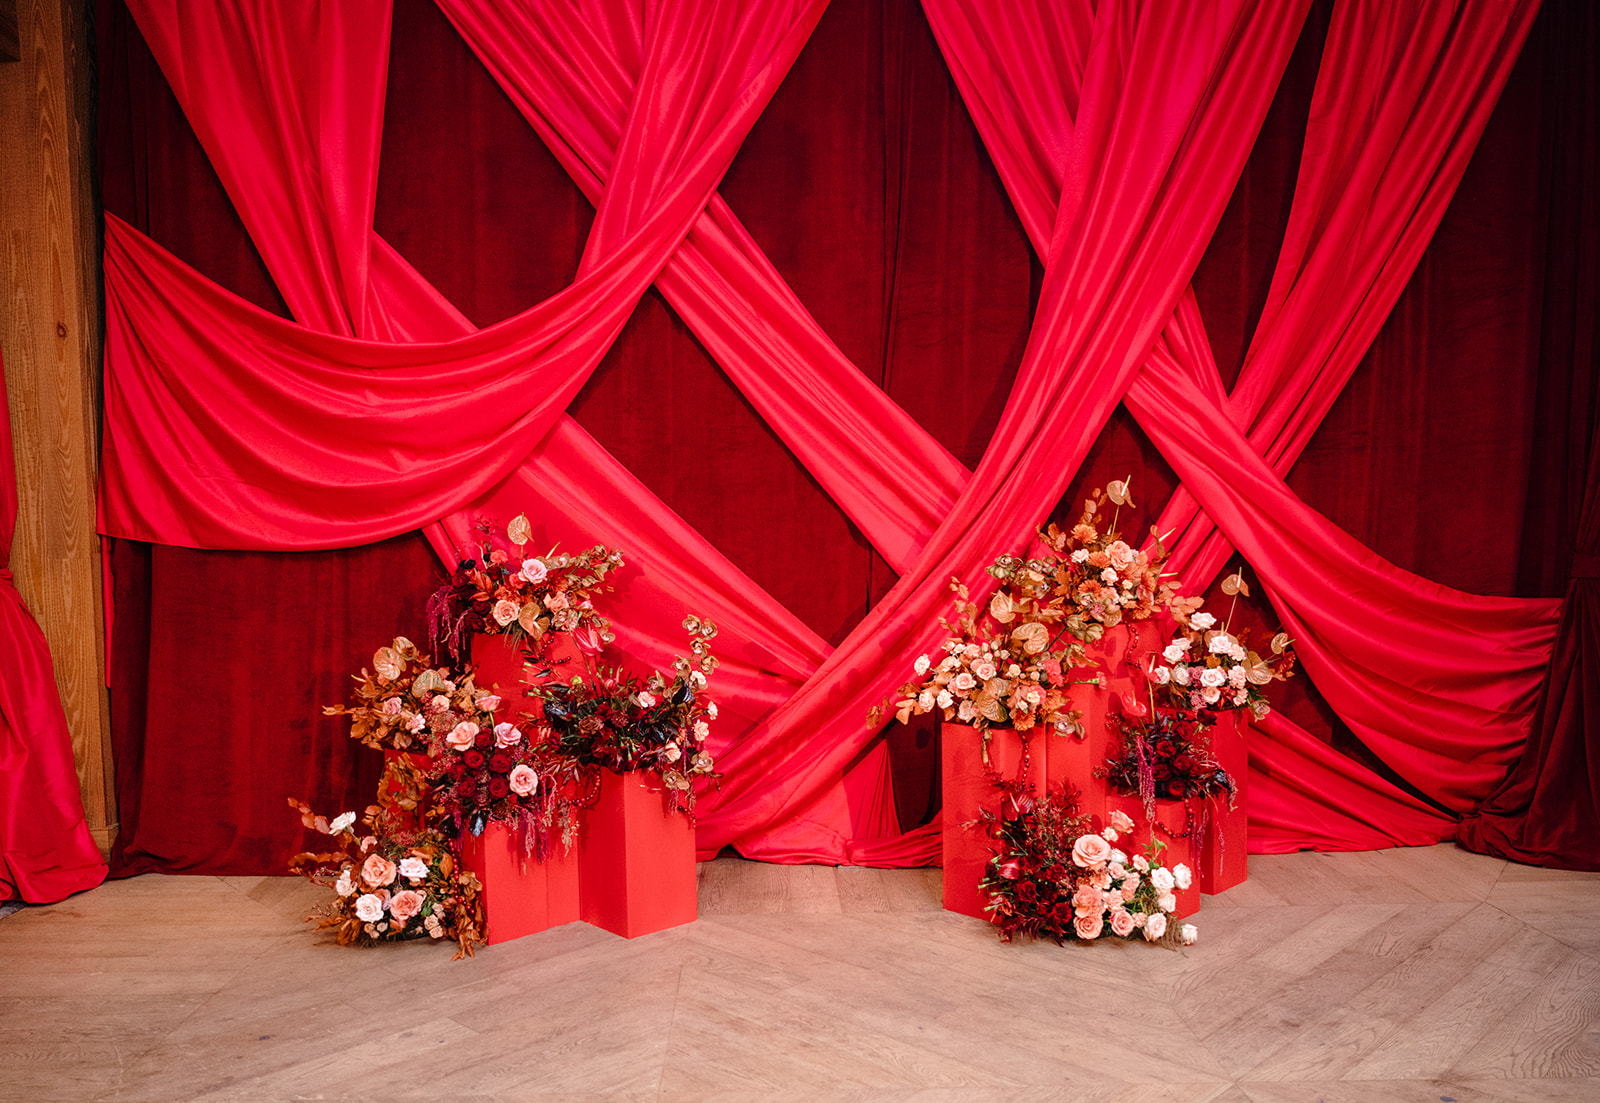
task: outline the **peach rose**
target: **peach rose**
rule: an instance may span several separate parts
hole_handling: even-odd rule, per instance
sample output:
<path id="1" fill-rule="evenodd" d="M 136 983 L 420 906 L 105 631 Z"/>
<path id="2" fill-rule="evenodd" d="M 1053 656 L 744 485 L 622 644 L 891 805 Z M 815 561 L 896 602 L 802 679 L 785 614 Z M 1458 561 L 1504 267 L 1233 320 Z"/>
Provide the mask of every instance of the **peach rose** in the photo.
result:
<path id="1" fill-rule="evenodd" d="M 518 603 L 505 599 L 501 599 L 494 604 L 491 616 L 499 626 L 504 627 L 517 620 L 520 609 Z"/>
<path id="2" fill-rule="evenodd" d="M 446 736 L 445 742 L 452 749 L 463 752 L 473 747 L 480 730 L 479 725 L 471 721 L 462 721 Z"/>
<path id="3" fill-rule="evenodd" d="M 366 858 L 361 868 L 361 879 L 367 886 L 375 888 L 392 884 L 398 872 L 396 864 L 375 853 Z"/>
<path id="4" fill-rule="evenodd" d="M 530 767 L 524 764 L 519 764 L 512 769 L 507 777 L 508 784 L 512 792 L 520 796 L 526 796 L 531 794 L 537 789 L 538 781 L 537 773 Z"/>
<path id="5" fill-rule="evenodd" d="M 1083 868 L 1090 869 L 1103 866 L 1109 861 L 1112 849 L 1110 843 L 1097 834 L 1084 834 L 1075 842 L 1072 855 L 1074 863 Z"/>
<path id="6" fill-rule="evenodd" d="M 1083 914 L 1090 911 L 1097 912 L 1103 910 L 1102 893 L 1093 886 L 1088 884 L 1080 884 L 1072 897 L 1072 903 L 1076 912 Z"/>
<path id="7" fill-rule="evenodd" d="M 1110 812 L 1108 820 L 1112 827 L 1121 832 L 1131 832 L 1135 826 L 1134 822 L 1123 810 L 1117 809 Z"/>
<path id="8" fill-rule="evenodd" d="M 1098 914 L 1092 915 L 1079 915 L 1074 920 L 1074 931 L 1079 938 L 1086 940 L 1092 940 L 1098 937 L 1103 931 L 1104 923 L 1102 916 Z"/>
<path id="9" fill-rule="evenodd" d="M 1119 908 L 1112 911 L 1110 924 L 1114 934 L 1124 938 L 1129 937 L 1135 929 L 1135 923 L 1132 915 L 1124 909 Z"/>
<path id="10" fill-rule="evenodd" d="M 403 924 L 420 912 L 424 901 L 422 894 L 414 890 L 408 889 L 395 894 L 389 901 L 389 912 L 395 921 Z"/>

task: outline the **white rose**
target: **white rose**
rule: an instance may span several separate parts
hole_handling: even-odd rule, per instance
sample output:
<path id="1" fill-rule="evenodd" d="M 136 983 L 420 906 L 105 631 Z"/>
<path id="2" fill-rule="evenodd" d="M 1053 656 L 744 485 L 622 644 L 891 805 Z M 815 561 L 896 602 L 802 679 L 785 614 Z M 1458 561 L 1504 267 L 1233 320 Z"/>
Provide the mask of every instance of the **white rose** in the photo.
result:
<path id="1" fill-rule="evenodd" d="M 1189 619 L 1191 626 L 1197 629 L 1204 630 L 1210 628 L 1216 623 L 1213 615 L 1208 612 L 1200 611 L 1191 615 Z"/>
<path id="2" fill-rule="evenodd" d="M 1214 687 L 1206 687 L 1201 690 L 1200 695 L 1203 702 L 1209 704 L 1215 704 L 1221 699 L 1221 689 Z"/>
<path id="3" fill-rule="evenodd" d="M 1147 915 L 1144 927 L 1144 936 L 1147 941 L 1153 942 L 1158 940 L 1165 934 L 1167 926 L 1167 916 L 1160 912 Z"/>
<path id="4" fill-rule="evenodd" d="M 1124 852 L 1117 848 L 1113 848 L 1110 857 L 1110 862 L 1120 865 L 1125 867 L 1128 863 L 1128 857 Z M 1109 841 L 1114 841 L 1108 832 L 1115 829 L 1108 829 L 1100 834 Z"/>
<path id="5" fill-rule="evenodd" d="M 916 674 L 920 677 L 925 675 L 929 669 L 931 664 L 928 656 L 924 654 L 919 656 L 914 662 L 913 667 Z"/>
<path id="6" fill-rule="evenodd" d="M 696 721 L 693 729 L 695 737 L 699 740 L 704 741 L 709 735 L 709 726 L 704 720 Z"/>
<path id="7" fill-rule="evenodd" d="M 1226 681 L 1226 673 L 1220 668 L 1208 667 L 1201 670 L 1198 680 L 1201 686 L 1212 687 L 1221 687 Z"/>
<path id="8" fill-rule="evenodd" d="M 652 694 L 647 691 L 640 691 L 637 695 L 637 699 L 640 706 L 647 709 L 652 707 L 657 703 L 657 699 Z"/>
<path id="9" fill-rule="evenodd" d="M 373 894 L 362 894 L 356 901 L 354 909 L 358 919 L 365 923 L 371 923 L 381 919 L 383 912 L 383 905 L 379 897 Z"/>
<path id="10" fill-rule="evenodd" d="M 936 699 L 934 692 L 930 689 L 925 689 L 919 695 L 917 699 L 917 708 L 919 712 L 924 712 L 934 708 Z"/>
<path id="11" fill-rule="evenodd" d="M 1157 898 L 1157 906 L 1164 912 L 1169 913 L 1175 911 L 1177 905 L 1176 896 L 1169 892 L 1159 894 Z"/>
<path id="12" fill-rule="evenodd" d="M 940 691 L 936 698 L 936 705 L 941 709 L 947 709 L 953 706 L 955 699 L 948 689 Z"/>
<path id="13" fill-rule="evenodd" d="M 1180 662 L 1186 657 L 1188 646 L 1187 640 L 1174 640 L 1163 652 L 1163 658 L 1170 663 Z"/>
<path id="14" fill-rule="evenodd" d="M 959 704 L 957 710 L 957 718 L 962 721 L 967 722 L 971 721 L 976 715 L 976 711 L 975 707 L 970 699 L 963 699 Z"/>
<path id="15" fill-rule="evenodd" d="M 1188 686 L 1191 680 L 1189 667 L 1185 666 L 1175 666 L 1172 670 L 1171 677 L 1171 681 L 1181 686 Z"/>
<path id="16" fill-rule="evenodd" d="M 1159 892 L 1165 893 L 1171 892 L 1175 884 L 1175 877 L 1172 871 L 1164 867 L 1157 867 L 1150 872 L 1150 880 Z"/>
<path id="17" fill-rule="evenodd" d="M 329 834 L 337 834 L 352 826 L 356 818 L 356 814 L 352 811 L 348 811 L 335 818 L 329 825 Z"/>
<path id="18" fill-rule="evenodd" d="M 1072 553 L 1070 558 L 1075 562 L 1082 563 L 1088 559 L 1089 553 L 1087 549 L 1079 548 Z"/>
<path id="19" fill-rule="evenodd" d="M 400 875 L 414 882 L 426 879 L 428 872 L 427 865 L 419 858 L 412 856 L 404 859 L 399 863 L 398 870 Z"/>
<path id="20" fill-rule="evenodd" d="M 1186 864 L 1180 863 L 1172 868 L 1172 875 L 1175 886 L 1180 890 L 1186 890 L 1190 888 L 1192 883 L 1192 872 Z"/>
<path id="21" fill-rule="evenodd" d="M 1197 928 L 1191 924 L 1182 924 L 1179 929 L 1179 938 L 1181 943 L 1186 946 L 1195 944 L 1198 936 Z"/>
<path id="22" fill-rule="evenodd" d="M 1161 666 L 1153 669 L 1150 675 L 1151 681 L 1158 685 L 1166 685 L 1171 681 L 1172 673 L 1167 667 Z"/>
<path id="23" fill-rule="evenodd" d="M 706 707 L 706 715 L 709 720 L 716 721 L 718 713 L 716 702 L 709 702 Z"/>
<path id="24" fill-rule="evenodd" d="M 414 733 L 419 731 L 426 726 L 426 720 L 421 714 L 411 714 L 407 720 L 405 726 L 408 732 Z"/>
<path id="25" fill-rule="evenodd" d="M 1229 654 L 1236 645 L 1232 637 L 1226 633 L 1218 632 L 1211 637 L 1208 643 L 1208 649 L 1211 653 L 1220 655 Z"/>
<path id="26" fill-rule="evenodd" d="M 987 681 L 995 677 L 997 672 L 995 664 L 992 660 L 985 658 L 974 664 L 972 672 L 980 681 Z"/>
<path id="27" fill-rule="evenodd" d="M 975 688 L 977 683 L 973 673 L 966 671 L 962 671 L 953 679 L 951 684 L 955 691 L 962 693 L 968 692 Z"/>
<path id="28" fill-rule="evenodd" d="M 1103 583 L 1110 584 L 1115 584 L 1118 580 L 1118 576 L 1115 570 L 1109 566 L 1101 570 L 1100 577 Z"/>
<path id="29" fill-rule="evenodd" d="M 504 627 L 517 620 L 520 609 L 518 604 L 509 600 L 502 599 L 497 601 L 492 610 L 492 617 L 499 626 Z"/>
<path id="30" fill-rule="evenodd" d="M 350 867 L 346 866 L 341 872 L 335 886 L 336 890 L 341 897 L 349 897 L 355 890 L 355 885 L 351 877 Z"/>

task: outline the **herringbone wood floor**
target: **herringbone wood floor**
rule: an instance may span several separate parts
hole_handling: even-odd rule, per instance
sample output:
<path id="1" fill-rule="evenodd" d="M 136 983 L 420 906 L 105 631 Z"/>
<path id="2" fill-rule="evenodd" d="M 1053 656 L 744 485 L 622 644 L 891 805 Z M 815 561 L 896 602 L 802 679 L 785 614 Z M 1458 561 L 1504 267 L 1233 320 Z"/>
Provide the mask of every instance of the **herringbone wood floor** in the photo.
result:
<path id="1" fill-rule="evenodd" d="M 1600 1100 L 1600 877 L 1520 867 L 1445 846 L 1358 854 L 1252 857 L 1248 884 L 1204 901 L 1198 945 L 1178 950 L 1131 944 L 1001 945 L 986 924 L 939 909 L 939 872 L 766 866 L 727 858 L 702 866 L 698 922 L 630 942 L 579 923 L 487 949 L 459 963 L 438 943 L 344 950 L 300 922 L 321 891 L 291 878 L 140 877 L 0 920 L 0 1098 L 7 1100 L 913 1100 L 1452 1101 Z"/>

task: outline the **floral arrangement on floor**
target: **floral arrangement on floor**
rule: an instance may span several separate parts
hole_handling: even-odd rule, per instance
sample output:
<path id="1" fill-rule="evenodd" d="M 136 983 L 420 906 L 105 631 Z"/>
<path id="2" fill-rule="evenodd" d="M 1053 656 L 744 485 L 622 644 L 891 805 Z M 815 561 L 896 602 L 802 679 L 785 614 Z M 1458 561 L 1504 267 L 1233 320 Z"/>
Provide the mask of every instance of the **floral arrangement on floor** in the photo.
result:
<path id="1" fill-rule="evenodd" d="M 1198 610 L 1177 614 L 1180 630 L 1160 654 L 1151 656 L 1144 670 L 1152 683 L 1164 691 L 1180 707 L 1217 711 L 1247 706 L 1258 719 L 1271 711 L 1263 691 L 1266 685 L 1289 678 L 1296 663 L 1288 635 L 1279 631 L 1270 642 L 1270 654 L 1264 657 L 1247 646 L 1247 633 L 1231 634 L 1227 623 L 1218 629 L 1214 615 Z M 1223 592 L 1236 596 L 1250 591 L 1237 572 L 1222 582 Z"/>
<path id="2" fill-rule="evenodd" d="M 577 554 L 550 552 L 538 557 L 525 554 L 532 528 L 526 516 L 520 514 L 506 526 L 507 546 L 497 546 L 488 523 L 479 526 L 485 537 L 479 558 L 464 560 L 426 603 L 430 637 L 458 664 L 465 662 L 470 641 L 475 634 L 504 635 L 532 660 L 542 655 L 550 631 L 570 632 L 581 649 L 593 655 L 615 639 L 609 622 L 594 609 L 591 596 L 608 589 L 607 576 L 624 563 L 620 552 L 598 545 Z"/>
<path id="3" fill-rule="evenodd" d="M 450 842 L 434 829 L 409 827 L 395 805 L 386 801 L 368 808 L 360 818 L 351 810 L 330 821 L 314 812 L 303 802 L 290 798 L 289 806 L 299 812 L 303 824 L 335 839 L 339 848 L 324 852 L 303 852 L 290 860 L 290 870 L 334 891 L 333 901 L 309 919 L 323 929 L 332 928 L 340 945 L 364 945 L 423 938 L 454 940 L 459 946 L 454 958 L 473 955 L 475 945 L 482 945 L 483 912 L 477 876 L 459 866 Z M 391 764 L 385 783 L 417 799 L 421 770 L 403 760 Z"/>
<path id="4" fill-rule="evenodd" d="M 1153 820 L 1155 799 L 1220 798 L 1225 794 L 1231 806 L 1236 789 L 1235 782 L 1213 756 L 1203 735 L 1217 717 L 1206 711 L 1159 709 L 1146 718 L 1136 719 L 1124 716 L 1110 721 L 1118 737 L 1114 751 L 1095 775 L 1106 779 L 1114 791 L 1143 799 L 1147 817 Z"/>
<path id="5" fill-rule="evenodd" d="M 1003 942 L 1019 937 L 1090 941 L 1106 936 L 1157 942 L 1170 934 L 1185 946 L 1196 942 L 1197 932 L 1191 924 L 1171 925 L 1168 919 L 1177 907 L 1174 889 L 1187 889 L 1193 874 L 1182 863 L 1169 870 L 1160 861 L 1165 846 L 1151 834 L 1143 853 L 1129 854 L 1119 847 L 1131 843 L 1136 824 L 1123 812 L 1113 811 L 1101 831 L 1090 831 L 1089 817 L 1077 813 L 1078 793 L 1060 785 L 1036 799 L 1012 784 L 1003 783 L 1005 794 L 999 814 L 984 809 L 980 818 L 994 842 L 993 854 L 979 886 L 989 895 L 988 910 Z"/>
<path id="6" fill-rule="evenodd" d="M 351 736 L 366 746 L 378 749 L 426 752 L 433 737 L 463 719 L 476 719 L 490 714 L 499 704 L 499 697 L 474 685 L 471 674 L 460 676 L 447 667 L 436 667 L 408 638 L 400 636 L 374 653 L 372 671 L 364 668 L 354 677 L 356 706 L 325 706 L 322 713 L 329 716 L 350 716 L 352 723 Z"/>
<path id="7" fill-rule="evenodd" d="M 957 596 L 956 619 L 940 621 L 951 634 L 932 655 L 918 656 L 913 668 L 918 679 L 900 687 L 894 715 L 903 723 L 938 708 L 945 719 L 967 723 L 985 732 L 992 727 L 1011 727 L 1024 733 L 1038 726 L 1082 736 L 1081 714 L 1068 708 L 1068 671 L 1086 661 L 1082 643 L 1098 640 L 1108 626 L 1152 617 L 1165 609 L 1182 614 L 1199 605 L 1198 599 L 1180 597 L 1159 572 L 1168 555 L 1158 537 L 1149 553 L 1123 542 L 1115 527 L 1121 506 L 1134 504 L 1126 481 L 1115 481 L 1088 497 L 1078 523 L 1066 534 L 1053 524 L 1040 537 L 1047 554 L 1029 559 L 1002 555 L 986 570 L 1001 583 L 983 608 L 970 601 L 968 588 L 957 579 L 951 585 Z M 883 718 L 881 707 L 868 717 L 874 724 Z M 1116 508 L 1110 521 L 1105 518 L 1107 503 Z"/>
<path id="8" fill-rule="evenodd" d="M 691 637 L 691 657 L 677 656 L 670 680 L 658 670 L 643 680 L 620 669 L 601 670 L 589 681 L 548 682 L 530 689 L 542 702 L 545 753 L 559 760 L 555 773 L 597 780 L 600 767 L 621 774 L 642 771 L 655 775 L 666 789 L 671 807 L 693 819 L 696 780 L 717 778 L 712 756 L 706 748 L 710 722 L 716 718 L 717 706 L 704 692 L 717 663 L 708 646 L 717 631 L 712 623 L 691 615 L 683 622 Z"/>

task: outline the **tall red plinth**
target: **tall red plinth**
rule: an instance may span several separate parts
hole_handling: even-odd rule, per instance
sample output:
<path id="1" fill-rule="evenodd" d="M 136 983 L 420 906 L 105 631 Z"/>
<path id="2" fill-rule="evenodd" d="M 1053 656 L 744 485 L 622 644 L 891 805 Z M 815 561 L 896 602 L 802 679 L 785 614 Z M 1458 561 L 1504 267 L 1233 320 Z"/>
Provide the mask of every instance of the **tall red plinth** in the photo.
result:
<path id="1" fill-rule="evenodd" d="M 1190 873 L 1188 889 L 1173 889 L 1178 905 L 1169 918 L 1181 919 L 1196 913 L 1200 907 L 1200 877 L 1196 867 L 1196 839 L 1186 802 L 1177 800 L 1156 800 L 1155 805 L 1155 823 L 1149 821 L 1141 798 L 1108 792 L 1105 797 L 1106 811 L 1120 810 L 1136 823 L 1131 839 L 1125 834 L 1113 844 L 1130 856 L 1146 853 L 1146 846 L 1152 835 L 1166 846 L 1158 861 L 1168 869 L 1175 871 L 1180 864 L 1187 867 Z M 1094 826 L 1101 827 L 1107 820 L 1097 816 Z"/>
<path id="2" fill-rule="evenodd" d="M 461 856 L 463 865 L 480 879 L 485 916 L 484 936 L 487 943 L 496 944 L 581 919 L 580 868 L 576 847 L 568 854 L 557 844 L 544 863 L 525 856 L 513 834 L 502 824 L 492 822 L 479 837 L 468 835 L 462 839 Z"/>
<path id="3" fill-rule="evenodd" d="M 628 939 L 694 921 L 698 915 L 694 830 L 687 816 L 669 809 L 664 791 L 649 786 L 640 774 L 618 775 L 606 770 L 601 777 L 598 800 L 585 811 L 579 834 L 582 919 Z"/>
<path id="4" fill-rule="evenodd" d="M 1247 831 L 1248 825 L 1246 791 L 1248 772 L 1247 742 L 1249 713 L 1241 708 L 1224 712 L 1210 731 L 1211 747 L 1214 756 L 1233 781 L 1236 791 L 1231 810 L 1225 797 L 1206 801 L 1206 826 L 1199 856 L 1200 890 L 1206 894 L 1216 894 L 1242 883 L 1247 879 Z"/>
<path id="5" fill-rule="evenodd" d="M 999 810 L 1003 794 L 987 777 L 987 768 L 1010 780 L 1022 773 L 1024 744 L 1015 731 L 1008 729 L 991 729 L 987 767 L 983 760 L 982 732 L 965 724 L 943 722 L 940 726 L 941 745 L 943 905 L 946 910 L 985 919 L 988 900 L 979 885 L 992 854 L 989 835 L 976 822 L 980 809 Z M 1026 777 L 1026 791 L 1038 795 L 1042 771 L 1034 756 L 1045 735 L 1035 734 L 1027 744 L 1030 763 Z"/>
<path id="6" fill-rule="evenodd" d="M 1148 652 L 1161 650 L 1161 633 L 1153 621 L 1118 624 L 1107 629 L 1100 640 L 1085 645 L 1086 664 L 1072 669 L 1068 676 L 1075 683 L 1068 688 L 1070 707 L 1080 713 L 1084 736 L 1050 734 L 1035 740 L 1047 786 L 1064 784 L 1081 793 L 1079 811 L 1102 818 L 1106 811 L 1106 784 L 1093 776 L 1095 770 L 1103 767 L 1115 741 L 1109 723 L 1116 714 L 1139 716 L 1139 709 L 1149 710 L 1148 684 L 1140 666 Z"/>
<path id="7" fill-rule="evenodd" d="M 472 658 L 476 685 L 484 689 L 492 689 L 503 701 L 496 711 L 497 720 L 520 724 L 526 714 L 542 715 L 526 688 L 548 681 L 568 681 L 574 673 L 581 674 L 586 670 L 585 660 L 571 633 L 553 632 L 548 634 L 541 660 L 528 663 L 521 649 L 503 635 L 476 635 L 472 642 Z"/>

